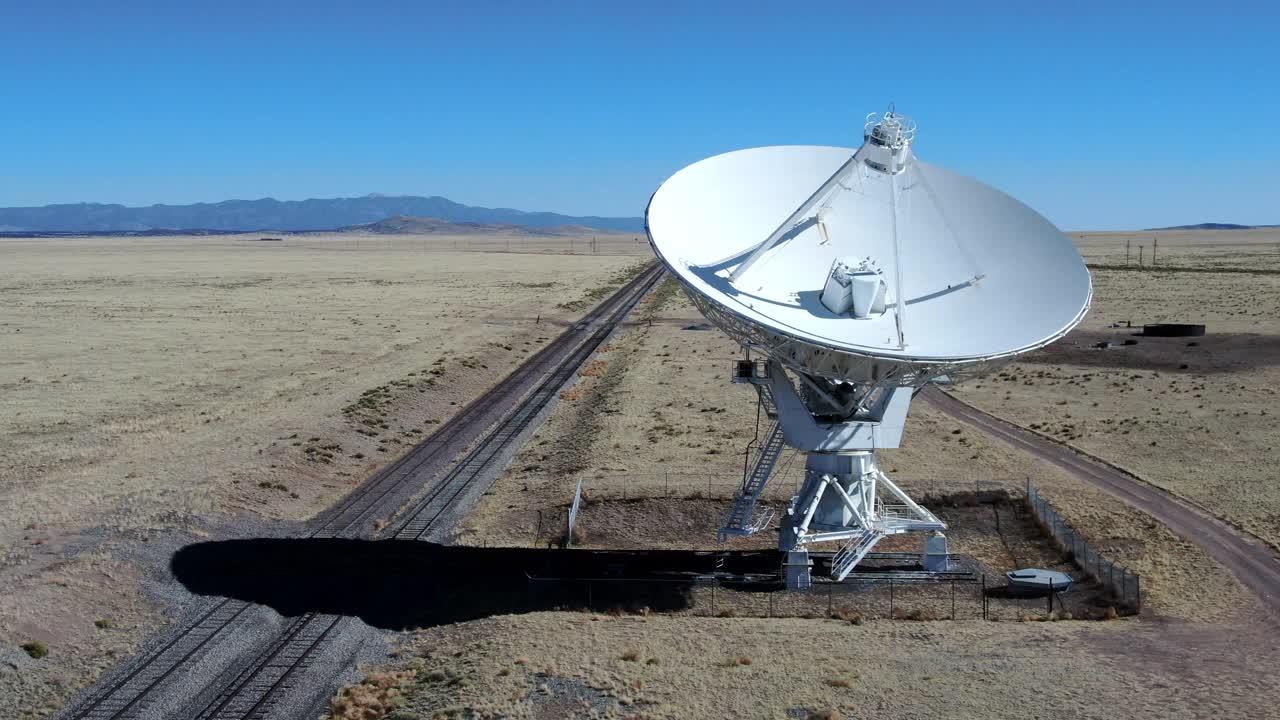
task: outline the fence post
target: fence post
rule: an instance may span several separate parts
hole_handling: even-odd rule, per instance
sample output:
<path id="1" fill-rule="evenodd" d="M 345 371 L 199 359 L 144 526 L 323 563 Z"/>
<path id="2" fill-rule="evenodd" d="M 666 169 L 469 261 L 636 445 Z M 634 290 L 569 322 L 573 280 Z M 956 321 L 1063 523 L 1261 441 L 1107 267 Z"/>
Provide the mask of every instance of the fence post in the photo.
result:
<path id="1" fill-rule="evenodd" d="M 773 593 L 768 593 L 768 617 L 771 618 L 773 617 Z"/>
<path id="2" fill-rule="evenodd" d="M 833 591 L 833 584 L 829 582 L 828 587 L 828 611 L 827 615 L 829 620 L 832 616 L 833 612 L 833 599 L 832 595 Z"/>
<path id="3" fill-rule="evenodd" d="M 953 579 L 950 584 L 951 584 L 951 620 L 954 621 L 955 619 L 955 582 Z"/>
<path id="4" fill-rule="evenodd" d="M 1135 596 L 1135 605 L 1137 610 L 1140 611 L 1142 606 L 1142 600 L 1140 582 L 1140 576 L 1135 574 L 1134 578 Z"/>
<path id="5" fill-rule="evenodd" d="M 895 616 L 895 605 L 894 586 L 894 582 L 891 577 L 889 586 L 890 590 L 890 613 L 889 615 L 891 619 Z"/>
<path id="6" fill-rule="evenodd" d="M 716 616 L 716 589 L 717 585 L 713 584 L 711 587 L 712 604 L 711 607 L 712 613 L 711 611 L 712 616 Z"/>
<path id="7" fill-rule="evenodd" d="M 985 574 L 984 572 L 981 577 L 981 596 L 982 616 L 984 621 L 988 620 L 987 597 L 985 590 L 986 589 Z"/>

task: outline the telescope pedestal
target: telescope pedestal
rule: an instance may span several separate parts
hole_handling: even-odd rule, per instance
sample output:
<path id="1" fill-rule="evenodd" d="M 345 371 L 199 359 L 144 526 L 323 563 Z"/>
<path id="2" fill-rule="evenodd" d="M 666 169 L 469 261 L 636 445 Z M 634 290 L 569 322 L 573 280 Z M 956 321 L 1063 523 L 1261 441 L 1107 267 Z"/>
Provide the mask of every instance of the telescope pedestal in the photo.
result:
<path id="1" fill-rule="evenodd" d="M 791 501 L 781 522 L 779 549 L 784 555 L 783 570 L 788 588 L 809 587 L 812 563 L 808 555 L 811 544 L 835 542 L 842 543 L 832 560 L 831 577 L 842 581 L 876 544 L 885 537 L 908 532 L 934 533 L 922 549 L 922 563 L 931 570 L 945 564 L 945 538 L 939 560 L 937 536 L 947 527 L 931 513 L 916 503 L 881 471 L 874 450 L 898 447 L 913 391 L 912 387 L 902 387 L 832 383 L 816 377 L 796 373 L 797 386 L 779 364 L 771 361 L 759 364 L 743 360 L 734 375 L 735 382 L 755 384 L 764 405 L 776 418 L 787 445 L 806 452 L 805 480 L 799 493 Z M 752 505 L 762 489 L 763 483 L 750 484 Z"/>
<path id="2" fill-rule="evenodd" d="M 784 572 L 788 588 L 803 588 L 811 584 L 807 573 L 811 565 L 806 556 L 810 545 L 823 542 L 840 542 L 842 546 L 832 559 L 831 577 L 842 581 L 876 544 L 885 537 L 908 532 L 933 533 L 925 542 L 921 558 L 927 569 L 945 569 L 945 539 L 942 540 L 942 559 L 938 559 L 938 538 L 946 526 L 931 513 L 916 503 L 881 471 L 873 451 L 857 450 L 842 452 L 810 452 L 807 457 L 805 481 L 799 494 L 793 497 L 782 521 L 778 549 L 785 553 Z"/>

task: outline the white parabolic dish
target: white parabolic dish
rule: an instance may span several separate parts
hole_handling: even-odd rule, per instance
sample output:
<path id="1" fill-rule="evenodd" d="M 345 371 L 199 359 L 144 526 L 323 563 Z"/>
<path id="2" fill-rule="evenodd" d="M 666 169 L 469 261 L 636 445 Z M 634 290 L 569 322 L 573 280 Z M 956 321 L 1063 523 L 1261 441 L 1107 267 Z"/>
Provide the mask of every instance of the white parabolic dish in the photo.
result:
<path id="1" fill-rule="evenodd" d="M 646 215 L 647 232 L 654 250 L 712 321 L 741 342 L 765 350 L 798 369 L 839 380 L 865 381 L 868 361 L 876 367 L 875 376 L 964 374 L 964 369 L 1038 348 L 1060 338 L 1083 318 L 1091 299 L 1091 276 L 1071 241 L 1040 214 L 996 189 L 916 159 L 897 177 L 860 167 L 823 204 L 816 221 L 803 222 L 732 282 L 728 275 L 851 156 L 854 149 L 818 146 L 774 146 L 731 152 L 700 161 L 677 172 L 653 194 Z M 869 257 L 884 273 L 888 311 L 875 317 L 857 318 L 829 311 L 819 299 L 834 259 Z M 907 304 L 900 318 L 895 310 L 900 276 Z"/>

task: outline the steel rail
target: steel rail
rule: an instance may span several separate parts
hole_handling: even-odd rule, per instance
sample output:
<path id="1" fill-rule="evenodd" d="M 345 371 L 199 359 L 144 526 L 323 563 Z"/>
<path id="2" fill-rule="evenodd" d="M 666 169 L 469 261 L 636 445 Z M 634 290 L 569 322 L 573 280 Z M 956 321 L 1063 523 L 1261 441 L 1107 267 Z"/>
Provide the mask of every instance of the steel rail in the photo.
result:
<path id="1" fill-rule="evenodd" d="M 534 390 L 478 443 L 476 447 L 462 460 L 415 505 L 395 532 L 395 537 L 401 539 L 422 539 L 459 495 L 490 467 L 491 463 L 509 449 L 560 388 L 595 351 L 661 275 L 659 271 L 648 281 L 640 285 L 637 292 L 615 309 L 608 322 L 604 323 L 544 378 Z M 449 493 L 443 503 L 436 502 L 444 493 Z"/>
<path id="2" fill-rule="evenodd" d="M 515 411 L 525 408 L 536 394 L 543 406 L 550 398 L 543 393 L 549 376 L 562 375 L 561 385 L 599 345 L 663 275 L 663 267 L 656 261 L 533 355 L 493 387 L 455 413 L 441 428 L 344 497 L 339 503 L 313 521 L 300 538 L 359 536 L 363 523 L 378 511 L 395 510 L 384 505 L 422 469 L 470 434 L 483 437 L 484 431 L 516 413 L 502 414 L 523 396 L 529 396 Z M 148 696 L 166 680 L 178 674 L 192 657 L 238 620 L 253 604 L 225 597 L 128 666 L 127 670 L 62 715 L 67 720 L 132 720 L 144 716 Z M 342 618 L 311 613 L 294 618 L 235 680 L 207 706 L 199 717 L 223 719 L 262 671 L 278 658 L 296 655 L 296 659 L 278 668 L 279 676 L 264 689 L 240 718 L 266 717 L 261 715 L 290 679 L 332 632 Z M 531 394 L 527 387 L 547 375 Z M 534 411 L 524 422 L 523 428 L 538 413 Z M 570 360 L 578 361 L 563 373 Z M 314 632 L 317 623 L 324 627 Z M 581 352 L 589 344 L 591 351 Z"/>
<path id="3" fill-rule="evenodd" d="M 439 458 L 460 436 L 482 423 L 481 431 L 497 421 L 503 411 L 526 393 L 531 378 L 539 377 L 556 358 L 571 349 L 586 331 L 604 315 L 609 315 L 612 323 L 618 322 L 611 311 L 619 301 L 632 297 L 638 287 L 660 269 L 656 264 L 625 285 L 616 293 L 528 359 L 507 377 L 453 415 L 445 424 L 411 451 L 353 490 L 336 509 L 325 514 L 322 520 L 307 532 L 306 537 L 332 537 L 347 536 L 361 525 L 368 516 L 381 507 L 381 501 L 403 486 L 403 481 L 428 463 Z M 354 517 L 348 517 L 358 505 Z"/>
<path id="4" fill-rule="evenodd" d="M 608 310 L 606 321 L 599 324 L 583 342 L 569 346 L 570 353 L 561 359 L 540 383 L 488 433 L 479 440 L 476 447 L 440 481 L 433 484 L 428 500 L 420 501 L 406 523 L 412 522 L 422 514 L 421 508 L 433 506 L 442 493 L 452 489 L 445 502 L 437 507 L 414 537 L 419 540 L 460 494 L 478 478 L 524 430 L 546 405 L 554 394 L 616 328 L 639 301 L 663 275 L 661 267 L 656 265 L 635 278 L 599 307 Z M 270 707 L 277 701 L 279 692 L 291 686 L 290 681 L 297 671 L 305 667 L 308 658 L 341 618 L 330 621 L 314 642 L 307 642 L 307 632 L 313 624 L 324 623 L 329 616 L 309 613 L 302 616 L 287 630 L 288 636 L 267 649 L 254 665 L 220 693 L 218 698 L 198 716 L 198 720 L 262 720 L 261 709 Z M 297 655 L 297 660 L 278 668 L 270 664 L 287 651 Z M 258 680 L 266 670 L 279 670 L 279 676 L 266 686 Z M 574 327 L 589 328 L 591 322 L 583 321 Z M 242 711 L 236 709 L 250 703 L 249 709 Z"/>

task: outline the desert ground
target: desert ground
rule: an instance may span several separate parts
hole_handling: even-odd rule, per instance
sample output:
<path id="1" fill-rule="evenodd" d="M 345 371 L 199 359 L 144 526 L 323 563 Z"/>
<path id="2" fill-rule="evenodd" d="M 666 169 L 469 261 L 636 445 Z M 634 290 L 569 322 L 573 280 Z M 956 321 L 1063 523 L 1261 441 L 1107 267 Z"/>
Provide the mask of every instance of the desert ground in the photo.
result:
<path id="1" fill-rule="evenodd" d="M 335 701 L 332 717 L 359 718 L 362 708 L 392 708 L 388 719 L 492 717 L 555 719 L 570 717 L 666 718 L 1055 718 L 1250 718 L 1263 716 L 1280 696 L 1269 676 L 1280 669 L 1273 648 L 1214 626 L 1155 623 L 1022 623 L 870 621 L 860 623 L 817 619 L 696 618 L 556 612 L 494 618 L 405 636 L 395 668 L 372 672 L 364 685 L 346 689 Z"/>
<path id="2" fill-rule="evenodd" d="M 499 378 L 652 256 L 633 236 L 375 236 L 337 235 L 238 236 L 0 240 L 0 398 L 0 548 L 0 717 L 42 716 L 129 651 L 162 620 L 163 601 L 139 592 L 139 547 L 167 532 L 206 536 L 212 527 L 257 518 L 300 520 L 326 506 Z M 20 645 L 47 647 L 47 656 L 34 660 Z M 377 402 L 357 406 L 370 392 Z M 148 559 L 163 570 L 164 556 Z"/>
<path id="3" fill-rule="evenodd" d="M 1155 269 L 1228 270 L 1244 268 L 1251 270 L 1280 270 L 1280 228 L 1259 228 L 1243 230 L 1168 230 L 1133 232 L 1114 231 L 1106 232 L 1068 232 L 1089 264 L 1104 266 L 1118 266 L 1143 267 Z"/>
<path id="4" fill-rule="evenodd" d="M 146 592 L 147 563 L 163 564 L 167 536 L 202 537 L 261 520 L 300 521 L 331 502 L 508 371 L 652 256 L 632 235 L 562 238 L 306 235 L 261 242 L 256 236 L 3 241 L 0 277 L 4 457 L 0 458 L 0 716 L 43 717 L 164 621 L 165 599 Z M 402 634 L 391 643 L 388 664 L 364 668 L 370 680 L 335 697 L 333 718 L 522 717 L 1022 717 L 1050 717 L 1255 717 L 1280 700 L 1268 678 L 1280 669 L 1273 627 L 1238 583 L 1194 545 L 1141 512 L 916 401 L 901 449 L 882 451 L 884 469 L 953 525 L 952 551 L 970 555 L 991 571 L 1064 559 L 1031 532 L 1008 536 L 1010 509 L 952 502 L 975 489 L 1020 492 L 1029 477 L 1094 547 L 1143 576 L 1144 612 L 1112 622 L 904 621 L 841 610 L 840 619 L 562 612 L 511 615 Z M 1072 234 L 1095 273 L 1094 309 L 1081 328 L 1056 345 L 952 392 L 965 401 L 1118 465 L 1277 545 L 1280 540 L 1280 499 L 1269 481 L 1277 449 L 1273 387 L 1280 288 L 1280 232 L 1169 232 Z M 759 421 L 753 391 L 727 382 L 738 347 L 704 321 L 674 284 L 666 281 L 562 394 L 553 413 L 462 525 L 455 540 L 466 544 L 542 546 L 562 540 L 564 514 L 579 480 L 587 490 L 578 545 L 600 548 L 710 548 Z M 1204 338 L 1156 340 L 1111 325 L 1118 322 L 1206 322 Z M 801 460 L 784 457 L 765 501 L 779 511 L 798 482 Z M 769 531 L 727 543 L 728 548 L 770 548 L 777 537 Z M 1159 238 L 1156 267 L 1137 267 L 1137 246 L 1149 266 L 1152 235 Z M 48 647 L 42 659 L 21 648 L 35 641 Z"/>
<path id="5" fill-rule="evenodd" d="M 1159 233 L 1161 254 L 1156 268 L 1094 269 L 1094 305 L 1080 328 L 1062 341 L 1025 357 L 993 376 L 956 388 L 958 398 L 1111 462 L 1206 509 L 1280 548 L 1280 484 L 1276 483 L 1275 466 L 1280 457 L 1280 270 L 1280 230 L 1250 231 L 1239 241 L 1228 230 L 1214 233 Z M 1081 243 L 1088 261 L 1122 262 L 1126 235 L 1088 235 Z M 1160 322 L 1206 324 L 1205 337 L 1165 338 L 1138 336 L 1142 324 Z M 1113 342 L 1111 349 L 1094 348 L 1095 342 Z"/>
<path id="6" fill-rule="evenodd" d="M 754 390 L 727 382 L 732 362 L 741 352 L 728 337 L 707 327 L 689 300 L 668 279 L 631 324 L 583 372 L 576 385 L 564 392 L 557 410 L 517 456 L 508 471 L 464 521 L 458 540 L 470 544 L 533 546 L 559 540 L 578 480 L 589 497 L 581 512 L 579 546 L 603 548 L 716 548 L 716 529 L 743 474 L 744 449 L 756 434 L 757 404 Z M 1238 616 L 1250 603 L 1232 580 L 1199 550 L 1136 510 L 1050 466 L 960 424 L 920 399 L 912 407 L 901 448 L 880 452 L 884 468 L 905 490 L 919 498 L 941 500 L 975 490 L 1022 493 L 1028 478 L 1110 558 L 1138 572 L 1144 578 L 1147 607 L 1157 614 L 1182 617 Z M 976 526 L 951 502 L 936 508 L 944 521 L 962 523 L 950 536 L 951 552 L 976 555 L 994 574 L 1048 559 L 1041 554 L 1010 553 L 991 525 Z M 789 449 L 778 463 L 779 473 L 766 491 L 765 500 L 779 514 L 802 479 L 803 459 Z M 776 547 L 777 513 L 771 531 L 729 541 L 723 547 L 739 549 Z M 884 550 L 914 550 L 914 538 L 904 544 L 885 543 Z M 1220 589 L 1210 598 L 1201 596 L 1206 583 Z"/>
<path id="7" fill-rule="evenodd" d="M 1036 716 L 1113 717 L 1117 707 L 1139 717 L 1257 716 L 1274 690 L 1256 673 L 1278 665 L 1272 625 L 1234 578 L 1192 543 L 1121 501 L 951 419 L 924 401 L 915 402 L 901 449 L 882 451 L 885 469 L 909 492 L 936 500 L 979 487 L 1019 491 L 1030 477 L 1068 520 L 1108 556 L 1143 575 L 1144 613 L 1112 623 L 910 622 L 869 619 L 856 628 L 835 620 L 556 614 L 496 617 L 470 627 L 437 628 L 406 637 L 394 680 L 376 674 L 399 697 L 402 717 L 466 716 L 557 717 L 565 714 L 648 717 L 1008 717 L 1024 715 L 1026 699 L 1036 697 Z M 1088 233 L 1076 242 L 1095 269 L 1094 309 L 1081 328 L 1056 345 L 953 391 L 967 401 L 1129 470 L 1276 544 L 1273 525 L 1280 503 L 1269 481 L 1279 455 L 1273 405 L 1279 233 L 1161 233 L 1157 268 L 1136 266 L 1140 242 L 1149 265 L 1152 234 Z M 667 286 L 563 396 L 559 408 L 466 521 L 459 540 L 479 544 L 540 544 L 560 539 L 566 510 L 580 479 L 589 495 L 580 515 L 581 546 L 716 548 L 713 533 L 742 474 L 744 446 L 756 435 L 755 393 L 728 383 L 730 363 L 741 353 L 730 340 L 707 326 L 680 292 Z M 1018 565 L 1037 552 L 1012 546 L 989 525 L 943 505 L 953 552 L 971 554 L 996 571 Z M 1204 322 L 1210 327 L 1206 337 L 1120 344 L 1136 330 L 1110 327 L 1127 319 L 1135 328 L 1150 322 Z M 799 477 L 785 455 L 766 499 L 780 509 Z M 769 547 L 777 535 L 764 532 L 726 547 Z M 829 644 L 798 650 L 796 638 L 829 638 L 838 633 L 834 658 Z M 334 718 L 349 704 L 367 686 L 338 697 Z M 1101 335 L 1116 336 L 1112 350 L 1090 348 Z M 1124 264 L 1124 242 L 1130 242 L 1131 268 Z"/>

